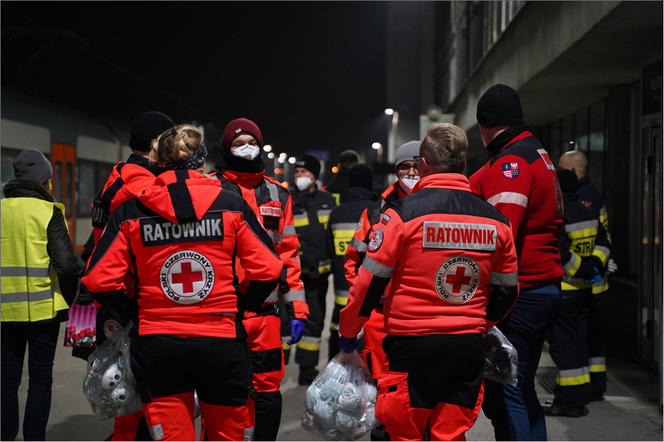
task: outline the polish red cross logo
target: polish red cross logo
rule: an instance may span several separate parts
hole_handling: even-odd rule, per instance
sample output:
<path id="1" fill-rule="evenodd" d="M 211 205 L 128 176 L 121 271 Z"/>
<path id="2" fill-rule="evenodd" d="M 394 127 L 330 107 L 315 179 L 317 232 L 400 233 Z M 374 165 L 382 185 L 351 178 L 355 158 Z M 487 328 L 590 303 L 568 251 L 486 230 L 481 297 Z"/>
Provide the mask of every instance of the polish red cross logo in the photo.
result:
<path id="1" fill-rule="evenodd" d="M 462 266 L 455 267 L 456 273 L 453 274 L 449 273 L 446 276 L 446 285 L 451 286 L 452 288 L 452 293 L 456 294 L 460 292 L 462 287 L 466 287 L 470 285 L 471 280 L 471 276 L 466 276 L 466 268 Z"/>
<path id="2" fill-rule="evenodd" d="M 476 292 L 479 285 L 480 275 L 480 267 L 472 258 L 465 256 L 456 256 L 446 260 L 439 268 L 436 274 L 434 284 L 438 295 L 442 300 L 450 303 L 461 304 L 466 302 L 472 298 Z"/>
<path id="3" fill-rule="evenodd" d="M 160 281 L 164 294 L 172 300 L 180 304 L 191 304 L 199 302 L 207 297 L 211 291 L 215 280 L 214 268 L 206 256 L 199 252 L 187 250 L 172 254 L 162 265 L 160 273 Z"/>
<path id="4" fill-rule="evenodd" d="M 174 284 L 182 284 L 182 291 L 185 293 L 190 293 L 194 291 L 194 283 L 203 281 L 204 271 L 192 271 L 192 262 L 185 262 L 180 265 L 181 273 L 172 273 L 171 279 Z"/>

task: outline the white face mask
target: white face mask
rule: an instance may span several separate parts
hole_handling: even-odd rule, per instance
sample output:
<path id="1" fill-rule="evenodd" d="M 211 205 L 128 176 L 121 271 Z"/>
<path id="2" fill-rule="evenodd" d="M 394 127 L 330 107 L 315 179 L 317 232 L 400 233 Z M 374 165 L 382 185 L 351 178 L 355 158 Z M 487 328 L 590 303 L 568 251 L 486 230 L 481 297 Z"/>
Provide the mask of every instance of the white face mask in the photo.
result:
<path id="1" fill-rule="evenodd" d="M 260 154 L 260 148 L 253 145 L 246 144 L 236 148 L 232 152 L 233 156 L 241 157 L 253 160 Z"/>
<path id="2" fill-rule="evenodd" d="M 410 193 L 415 185 L 419 180 L 419 176 L 416 176 L 404 175 L 398 178 L 402 189 L 403 190 L 407 193 Z"/>
<path id="3" fill-rule="evenodd" d="M 309 189 L 313 183 L 313 179 L 307 176 L 296 177 L 295 182 L 296 186 L 300 191 L 304 191 Z"/>

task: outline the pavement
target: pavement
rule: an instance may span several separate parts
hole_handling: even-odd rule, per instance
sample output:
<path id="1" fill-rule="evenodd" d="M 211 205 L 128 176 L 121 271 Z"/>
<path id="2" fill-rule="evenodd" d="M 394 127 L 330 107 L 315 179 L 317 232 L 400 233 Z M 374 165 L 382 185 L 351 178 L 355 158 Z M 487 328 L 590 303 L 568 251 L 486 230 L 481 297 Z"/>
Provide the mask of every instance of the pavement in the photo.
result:
<path id="1" fill-rule="evenodd" d="M 663 441 L 662 395 L 657 373 L 645 369 L 634 363 L 609 357 L 607 363 L 608 383 L 607 394 L 604 401 L 589 403 L 589 415 L 580 418 L 558 417 L 547 417 L 548 439 L 554 441 Z M 52 408 L 46 433 L 47 440 L 58 441 L 104 441 L 112 434 L 112 420 L 103 420 L 92 413 L 89 403 L 82 393 L 82 384 L 86 371 L 86 362 L 71 356 L 71 349 L 59 345 L 55 358 Z M 284 403 L 280 430 L 277 440 L 284 441 L 316 440 L 315 435 L 303 429 L 300 420 L 304 407 L 304 399 L 307 386 L 297 385 L 298 368 L 291 354 L 291 363 L 287 365 L 286 374 L 281 387 Z M 541 404 L 554 397 L 551 392 L 552 380 L 555 376 L 555 365 L 545 349 L 538 371 L 536 387 Z M 469 441 L 488 441 L 495 440 L 490 422 L 481 414 L 475 425 L 466 435 Z M 21 410 L 24 406 L 27 392 L 27 367 L 19 392 Z M 321 353 L 322 359 L 327 353 L 327 336 L 329 332 L 325 330 Z M 61 327 L 60 343 L 64 341 L 64 327 Z M 327 361 L 321 361 L 318 368 L 323 369 Z M 359 440 L 371 440 L 368 433 Z M 331 288 L 328 299 L 333 300 Z M 23 440 L 20 432 L 17 440 Z M 331 314 L 330 304 L 327 312 Z"/>

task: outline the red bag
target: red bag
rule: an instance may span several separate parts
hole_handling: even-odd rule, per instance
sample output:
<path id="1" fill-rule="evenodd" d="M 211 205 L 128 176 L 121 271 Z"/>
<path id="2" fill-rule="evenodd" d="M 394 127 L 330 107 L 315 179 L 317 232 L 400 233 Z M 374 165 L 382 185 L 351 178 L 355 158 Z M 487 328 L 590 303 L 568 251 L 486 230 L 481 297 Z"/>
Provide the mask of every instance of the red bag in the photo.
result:
<path id="1" fill-rule="evenodd" d="M 66 323 L 64 343 L 66 347 L 96 347 L 96 318 L 97 310 L 94 303 L 86 305 L 73 304 L 69 310 L 69 318 Z"/>

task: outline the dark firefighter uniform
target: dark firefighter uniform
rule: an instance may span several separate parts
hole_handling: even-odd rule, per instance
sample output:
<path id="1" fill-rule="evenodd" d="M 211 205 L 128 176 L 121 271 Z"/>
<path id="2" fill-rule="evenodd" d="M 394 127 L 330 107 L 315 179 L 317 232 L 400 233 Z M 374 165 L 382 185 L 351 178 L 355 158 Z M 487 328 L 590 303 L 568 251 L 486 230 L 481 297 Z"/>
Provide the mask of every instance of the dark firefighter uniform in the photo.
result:
<path id="1" fill-rule="evenodd" d="M 473 425 L 479 413 L 483 388 L 482 334 L 508 313 L 518 295 L 516 253 L 509 222 L 498 210 L 471 194 L 468 179 L 459 173 L 444 173 L 421 177 L 411 194 L 391 204 L 374 227 L 366 256 L 350 291 L 348 305 L 340 312 L 340 334 L 344 337 L 356 337 L 378 303 L 387 285 L 392 282 L 384 302 L 385 325 L 388 334 L 383 343 L 388 360 L 378 382 L 378 398 L 376 414 L 393 440 L 424 440 L 428 421 L 431 440 L 458 440 Z M 442 413 L 446 418 L 437 418 Z"/>
<path id="2" fill-rule="evenodd" d="M 606 361 L 606 351 L 604 345 L 600 304 L 601 295 L 609 290 L 608 271 L 598 283 L 593 284 L 593 290 L 596 306 L 591 309 L 589 320 L 589 366 L 591 381 L 591 400 L 598 400 L 602 398 L 607 388 Z M 602 195 L 586 175 L 578 179 L 577 193 L 579 197 L 579 201 L 596 212 L 610 242 L 611 240 L 608 215 Z"/>
<path id="3" fill-rule="evenodd" d="M 269 237 L 246 202 L 231 192 L 222 192 L 219 180 L 205 178 L 192 169 L 163 172 L 149 189 L 116 209 L 90 260 L 83 281 L 96 300 L 113 308 L 127 303 L 122 276 L 135 270 L 138 283 L 139 305 L 138 336 L 133 337 L 131 348 L 132 365 L 150 429 L 155 440 L 194 440 L 194 389 L 198 396 L 201 410 L 206 418 L 206 433 L 210 440 L 242 440 L 250 437 L 255 423 L 251 398 L 251 369 L 241 311 L 258 308 L 274 288 L 281 272 L 282 264 Z M 243 268 L 244 277 L 238 280 L 235 270 L 236 262 Z M 190 423 L 184 422 L 178 417 L 188 413 L 193 417 Z"/>
<path id="4" fill-rule="evenodd" d="M 309 308 L 309 314 L 302 339 L 296 344 L 295 361 L 300 367 L 314 367 L 318 365 L 322 334 L 326 312 L 326 297 L 331 269 L 331 255 L 327 247 L 326 236 L 326 231 L 330 214 L 335 205 L 335 199 L 330 193 L 317 189 L 312 192 L 306 191 L 301 191 L 296 187 L 290 187 L 290 191 L 293 199 L 293 219 L 300 246 L 301 279 L 304 285 L 306 301 Z M 289 359 L 290 347 L 287 343 L 290 338 L 290 329 L 287 320 L 282 320 L 282 341 L 285 359 Z"/>
<path id="5" fill-rule="evenodd" d="M 338 332 L 339 312 L 347 304 L 349 284 L 346 278 L 344 265 L 345 255 L 355 234 L 361 230 L 363 226 L 361 219 L 363 212 L 376 201 L 376 193 L 369 189 L 362 187 L 351 187 L 348 191 L 346 201 L 334 208 L 330 214 L 328 229 L 328 248 L 332 249 L 332 269 L 334 289 L 334 309 L 331 317 L 329 351 L 328 359 L 332 359 L 338 352 Z"/>
<path id="6" fill-rule="evenodd" d="M 576 182 L 574 172 L 567 170 L 559 171 L 564 201 L 564 215 L 560 243 L 561 262 L 564 272 L 562 286 L 563 300 L 557 322 L 549 332 L 550 353 L 559 370 L 554 391 L 554 406 L 571 406 L 580 409 L 590 401 L 591 395 L 590 372 L 591 356 L 596 351 L 592 347 L 596 341 L 589 339 L 591 311 L 599 307 L 594 300 L 592 280 L 596 269 L 599 273 L 598 278 L 602 276 L 611 251 L 611 245 L 601 221 L 596 212 L 583 204 L 573 189 L 566 189 L 563 174 L 571 174 L 570 180 Z"/>

